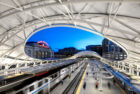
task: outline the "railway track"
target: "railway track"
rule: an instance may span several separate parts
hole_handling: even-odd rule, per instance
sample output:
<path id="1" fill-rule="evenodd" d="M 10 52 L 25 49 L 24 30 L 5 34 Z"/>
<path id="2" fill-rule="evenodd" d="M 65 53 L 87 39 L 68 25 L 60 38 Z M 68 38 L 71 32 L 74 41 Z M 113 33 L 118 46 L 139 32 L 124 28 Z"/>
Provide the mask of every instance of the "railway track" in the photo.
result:
<path id="1" fill-rule="evenodd" d="M 81 80 L 87 65 L 87 62 L 80 70 L 75 77 L 67 87 L 63 92 L 62 94 L 75 94 L 76 91 L 79 84 Z"/>

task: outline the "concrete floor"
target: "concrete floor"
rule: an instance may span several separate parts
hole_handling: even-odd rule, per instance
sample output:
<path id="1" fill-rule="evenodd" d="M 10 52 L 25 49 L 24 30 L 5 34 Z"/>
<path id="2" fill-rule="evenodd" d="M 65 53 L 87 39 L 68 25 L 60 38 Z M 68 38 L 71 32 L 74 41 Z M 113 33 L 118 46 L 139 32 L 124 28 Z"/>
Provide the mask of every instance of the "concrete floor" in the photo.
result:
<path id="1" fill-rule="evenodd" d="M 85 83 L 86 81 L 86 87 L 87 88 L 83 89 L 83 84 L 80 90 L 80 94 L 123 94 L 121 90 L 120 91 L 120 87 L 119 89 L 116 85 L 113 85 L 112 80 L 105 80 L 101 81 L 103 82 L 102 85 L 102 91 L 100 91 L 101 87 L 100 89 L 100 85 L 98 89 L 95 88 L 95 84 L 96 82 L 95 78 L 94 78 L 90 68 L 90 65 L 87 69 L 88 75 L 85 76 L 84 81 Z M 111 85 L 111 88 L 108 88 L 107 83 L 109 81 L 110 81 Z"/>
<path id="2" fill-rule="evenodd" d="M 112 80 L 105 80 L 101 81 L 103 82 L 102 85 L 102 91 L 100 91 L 100 88 L 96 89 L 95 87 L 95 83 L 96 81 L 94 77 L 93 76 L 92 72 L 90 68 L 90 66 L 88 66 L 87 69 L 88 75 L 85 76 L 84 81 L 85 83 L 86 81 L 86 89 L 83 89 L 83 84 L 80 90 L 80 94 L 123 94 L 121 90 L 120 91 L 120 87 L 119 89 L 116 85 L 113 85 Z M 80 68 L 78 68 L 75 72 L 71 74 L 71 78 L 70 79 L 68 78 L 65 79 L 63 85 L 61 84 L 58 85 L 54 90 L 49 93 L 51 94 L 62 94 L 62 93 L 69 84 L 74 77 L 75 77 L 78 72 L 79 70 L 80 72 Z M 111 88 L 108 88 L 107 83 L 109 81 L 110 81 L 111 85 Z"/>

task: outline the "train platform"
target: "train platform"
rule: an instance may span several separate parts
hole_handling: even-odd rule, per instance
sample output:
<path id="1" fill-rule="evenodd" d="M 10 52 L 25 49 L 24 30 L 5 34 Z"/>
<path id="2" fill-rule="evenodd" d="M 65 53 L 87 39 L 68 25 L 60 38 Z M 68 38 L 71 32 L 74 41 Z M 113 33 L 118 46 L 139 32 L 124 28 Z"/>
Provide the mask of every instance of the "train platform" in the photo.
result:
<path id="1" fill-rule="evenodd" d="M 90 64 L 87 68 L 87 71 L 85 72 L 85 76 L 84 74 L 83 77 L 81 81 L 79 86 L 78 87 L 76 94 L 127 94 L 118 86 L 112 84 L 114 83 L 110 80 L 102 80 L 102 89 L 100 85 L 98 85 L 100 86 L 96 89 L 95 85 L 96 81 L 94 77 L 93 78 L 93 74 L 89 66 L 90 66 Z M 111 87 L 111 89 L 110 87 L 109 89 L 107 85 L 108 81 L 110 81 Z M 83 84 L 86 83 L 86 87 L 84 88 L 83 89 Z M 87 76 L 86 72 L 88 72 L 88 74 Z"/>
<path id="2" fill-rule="evenodd" d="M 125 76 L 125 77 L 130 79 L 133 86 L 140 90 L 140 77 L 135 76 L 131 75 L 128 75 L 125 73 L 120 72 L 121 74 Z"/>
<path id="3" fill-rule="evenodd" d="M 80 70 L 83 65 L 81 66 L 77 69 L 76 68 L 75 72 L 71 73 L 71 77 L 70 78 L 68 77 L 65 79 L 64 80 L 62 85 L 61 83 L 50 92 L 50 94 L 62 94 L 63 92 L 66 88 L 71 82 Z"/>
<path id="4" fill-rule="evenodd" d="M 140 90 L 140 77 L 134 75 L 130 75 L 130 74 L 124 72 L 118 71 L 119 73 L 123 75 L 126 79 L 129 79 L 132 85 L 136 88 Z"/>

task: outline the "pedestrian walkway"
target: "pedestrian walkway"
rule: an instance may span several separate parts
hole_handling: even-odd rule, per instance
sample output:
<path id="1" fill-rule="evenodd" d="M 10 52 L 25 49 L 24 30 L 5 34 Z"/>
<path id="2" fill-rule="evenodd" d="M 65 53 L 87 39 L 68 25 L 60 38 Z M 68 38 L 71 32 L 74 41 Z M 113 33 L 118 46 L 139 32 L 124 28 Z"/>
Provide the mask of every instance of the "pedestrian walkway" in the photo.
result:
<path id="1" fill-rule="evenodd" d="M 52 90 L 50 94 L 62 94 L 62 93 L 70 83 L 74 78 L 76 75 L 80 70 L 82 66 L 81 66 L 73 73 L 72 73 L 70 78 L 68 77 L 64 80 L 63 84 L 59 84 L 54 90 Z"/>
<path id="2" fill-rule="evenodd" d="M 100 84 L 99 86 L 96 90 L 96 86 L 95 88 L 96 81 L 95 78 L 94 78 L 90 68 L 90 64 L 87 69 L 88 75 L 87 73 L 82 84 L 82 85 L 81 89 L 80 87 L 77 88 L 80 88 L 80 92 L 75 93 L 78 94 L 123 94 L 121 90 L 120 91 L 120 87 L 119 89 L 115 84 L 114 86 L 111 80 L 103 80 L 102 83 L 102 89 L 100 88 Z M 107 86 L 108 81 L 110 81 L 111 87 L 112 88 L 108 88 L 108 84 Z M 85 85 L 86 82 L 86 87 Z"/>

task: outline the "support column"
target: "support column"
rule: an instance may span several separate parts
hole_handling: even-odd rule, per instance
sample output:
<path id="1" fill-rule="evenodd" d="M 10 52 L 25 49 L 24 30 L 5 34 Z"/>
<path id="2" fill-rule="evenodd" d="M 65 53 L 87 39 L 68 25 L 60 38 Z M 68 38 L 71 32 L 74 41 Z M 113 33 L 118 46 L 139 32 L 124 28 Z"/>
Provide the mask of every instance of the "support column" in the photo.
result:
<path id="1" fill-rule="evenodd" d="M 132 74 L 132 66 L 133 65 L 129 64 L 129 74 Z"/>
<path id="2" fill-rule="evenodd" d="M 118 62 L 118 69 L 120 69 L 120 62 Z"/>
<path id="3" fill-rule="evenodd" d="M 8 68 L 8 64 L 5 65 L 4 75 L 8 75 L 8 71 L 7 73 Z"/>
<path id="4" fill-rule="evenodd" d="M 33 66 L 37 65 L 35 63 L 35 62 L 33 62 Z"/>
<path id="5" fill-rule="evenodd" d="M 25 67 L 27 67 L 27 63 L 25 63 Z"/>
<path id="6" fill-rule="evenodd" d="M 16 67 L 15 74 L 18 74 L 19 72 L 19 64 L 17 64 Z"/>
<path id="7" fill-rule="evenodd" d="M 132 75 L 134 75 L 134 69 L 133 64 L 131 70 Z"/>
<path id="8" fill-rule="evenodd" d="M 122 70 L 124 73 L 125 69 L 124 70 L 125 66 L 124 62 L 122 62 L 122 63 Z"/>
<path id="9" fill-rule="evenodd" d="M 139 70 L 138 72 L 139 66 L 137 64 L 137 76 L 139 76 Z"/>

